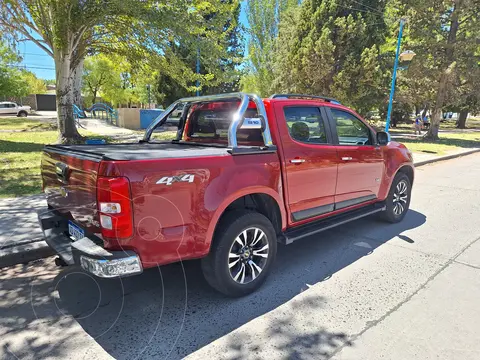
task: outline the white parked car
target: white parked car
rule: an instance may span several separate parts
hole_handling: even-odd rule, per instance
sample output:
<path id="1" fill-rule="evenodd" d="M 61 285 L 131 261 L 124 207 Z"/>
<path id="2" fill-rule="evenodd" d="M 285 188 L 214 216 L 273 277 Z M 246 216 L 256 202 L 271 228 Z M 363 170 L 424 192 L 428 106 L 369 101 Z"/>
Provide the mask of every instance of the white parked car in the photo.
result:
<path id="1" fill-rule="evenodd" d="M 0 102 L 0 115 L 15 115 L 21 117 L 26 117 L 31 111 L 31 107 L 29 106 L 21 106 L 13 102 Z"/>

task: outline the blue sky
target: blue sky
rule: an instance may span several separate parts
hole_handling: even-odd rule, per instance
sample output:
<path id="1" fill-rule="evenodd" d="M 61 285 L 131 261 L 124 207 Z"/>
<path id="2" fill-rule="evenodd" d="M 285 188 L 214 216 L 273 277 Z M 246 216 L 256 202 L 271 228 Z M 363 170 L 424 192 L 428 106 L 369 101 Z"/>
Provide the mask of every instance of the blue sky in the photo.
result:
<path id="1" fill-rule="evenodd" d="M 34 43 L 30 41 L 20 42 L 22 43 L 17 44 L 17 49 L 23 59 L 22 64 L 29 70 L 36 74 L 37 77 L 44 79 L 54 79 L 55 77 L 54 62 L 52 58 Z"/>
<path id="2" fill-rule="evenodd" d="M 30 41 L 25 42 L 19 43 L 17 48 L 19 52 L 23 59 L 22 64 L 29 70 L 36 74 L 37 77 L 44 79 L 55 79 L 55 72 L 53 59 L 41 49 L 37 45 Z M 240 16 L 240 22 L 245 25 L 247 25 L 247 20 L 245 10 L 246 1 L 242 1 L 242 10 Z"/>

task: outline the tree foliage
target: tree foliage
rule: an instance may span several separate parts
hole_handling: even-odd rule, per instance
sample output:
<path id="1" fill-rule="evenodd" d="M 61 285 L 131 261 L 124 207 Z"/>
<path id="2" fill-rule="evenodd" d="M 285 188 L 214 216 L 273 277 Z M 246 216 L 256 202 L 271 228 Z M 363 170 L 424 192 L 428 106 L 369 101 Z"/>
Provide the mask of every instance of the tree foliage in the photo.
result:
<path id="1" fill-rule="evenodd" d="M 463 102 L 465 107 L 473 106 L 477 98 L 470 90 L 478 78 L 480 25 L 480 0 L 456 0 L 450 1 L 425 0 L 420 2 L 411 0 L 399 0 L 400 11 L 408 20 L 408 43 L 418 55 L 415 59 L 424 65 L 419 75 L 425 79 L 429 79 L 433 86 L 434 92 L 431 106 L 432 112 L 432 123 L 427 137 L 431 139 L 438 139 L 438 131 L 444 108 L 456 103 Z"/>
<path id="2" fill-rule="evenodd" d="M 37 78 L 33 73 L 22 68 L 20 64 L 21 58 L 7 42 L 0 40 L 0 97 L 7 98 L 14 98 L 23 97 L 30 94 L 41 94 L 46 92 L 46 86 L 43 80 Z"/>
<path id="3" fill-rule="evenodd" d="M 201 89 L 202 92 L 206 94 L 219 93 L 225 93 L 238 91 L 240 84 L 240 76 L 241 74 L 238 68 L 242 63 L 244 54 L 243 27 L 240 23 L 241 2 L 237 0 L 223 0 L 227 3 L 231 4 L 231 14 L 227 17 L 222 29 L 226 35 L 226 40 L 224 44 L 225 48 L 224 56 L 219 59 L 220 70 L 222 74 L 217 81 L 211 85 Z"/>
<path id="4" fill-rule="evenodd" d="M 23 69 L 21 78 L 26 84 L 28 90 L 28 94 L 43 94 L 47 92 L 46 84 L 45 84 L 44 80 L 38 78 L 33 72 L 26 70 Z"/>
<path id="5" fill-rule="evenodd" d="M 207 81 L 212 80 L 212 69 L 218 69 L 218 59 L 224 55 L 226 41 L 223 26 L 231 10 L 232 3 L 219 0 L 168 1 L 102 0 L 3 0 L 0 4 L 0 29 L 18 38 L 26 38 L 34 42 L 54 59 L 56 69 L 57 107 L 60 141 L 75 141 L 78 137 L 73 117 L 74 90 L 78 88 L 76 78 L 84 58 L 87 54 L 104 53 L 115 53 L 128 57 L 131 63 L 143 65 L 147 58 L 160 71 L 167 73 L 183 86 L 187 87 L 189 82 L 196 77 L 195 73 L 173 50 L 172 44 L 185 44 L 190 47 L 199 46 L 204 54 L 210 55 L 204 61 L 206 72 L 202 77 Z"/>
<path id="6" fill-rule="evenodd" d="M 251 0 L 246 3 L 246 8 L 249 27 L 248 34 L 248 62 L 247 67 L 248 71 L 242 79 L 242 89 L 247 92 L 254 92 L 267 97 L 271 91 L 271 85 L 274 79 L 273 70 L 273 59 L 275 52 L 274 46 L 279 30 L 279 25 L 284 13 L 289 9 L 297 7 L 299 2 L 298 0 Z M 288 19 L 287 15 L 284 19 Z"/>
<path id="7" fill-rule="evenodd" d="M 209 49 L 204 46 L 205 38 L 202 36 L 186 41 L 171 44 L 171 51 L 184 60 L 183 62 L 188 68 L 187 72 L 193 72 L 192 76 L 184 82 L 175 77 L 175 71 L 159 71 L 155 84 L 157 101 L 165 105 L 169 104 L 181 97 L 194 96 L 197 90 L 203 95 L 215 93 L 224 93 L 233 92 L 239 90 L 240 75 L 239 66 L 243 60 L 243 44 L 242 27 L 239 22 L 241 6 L 239 0 L 223 0 L 222 2 L 230 7 L 231 11 L 228 16 L 219 18 L 225 23 L 219 24 L 216 14 L 205 16 L 207 26 L 221 26 L 226 39 L 219 43 L 221 51 L 216 55 L 212 54 Z M 197 60 L 200 66 L 199 73 L 196 72 Z"/>
<path id="8" fill-rule="evenodd" d="M 110 55 L 97 55 L 86 58 L 84 67 L 83 80 L 83 92 L 85 95 L 85 104 L 87 107 L 100 100 L 108 103 L 114 106 L 127 106 L 140 103 L 145 104 L 149 102 L 148 91 L 148 87 L 150 84 L 150 99 L 153 103 L 157 95 L 154 85 L 158 76 L 158 72 L 147 65 L 140 67 L 134 66 L 121 56 L 112 54 Z"/>
<path id="9" fill-rule="evenodd" d="M 4 41 L 0 41 L 0 97 L 20 97 L 28 94 L 28 87 L 22 77 L 22 73 L 20 69 L 16 67 L 21 60 L 17 53 Z"/>
<path id="10" fill-rule="evenodd" d="M 117 80 L 120 80 L 120 71 L 118 67 L 119 64 L 113 61 L 107 55 L 99 55 L 88 57 L 85 60 L 83 72 L 83 92 L 86 97 L 87 106 L 97 102 L 97 98 L 101 95 L 101 92 L 105 92 L 114 86 Z"/>
<path id="11" fill-rule="evenodd" d="M 250 63 L 242 80 L 242 89 L 268 95 L 274 92 L 302 93 L 333 96 L 364 114 L 373 109 L 379 109 L 381 114 L 386 112 L 400 19 L 407 18 L 401 50 L 413 50 L 417 55 L 408 68 L 400 64 L 402 70 L 397 73 L 396 89 L 393 112 L 407 119 L 414 108 L 418 112 L 433 112 L 433 123 L 429 135 L 433 139 L 437 138 L 438 126 L 443 110 L 448 109 L 462 112 L 477 111 L 480 103 L 479 76 L 480 0 L 428 0 L 419 2 L 414 0 L 304 0 L 297 6 L 286 6 L 286 2 L 271 0 L 248 1 L 247 12 L 250 26 L 249 55 Z"/>
<path id="12" fill-rule="evenodd" d="M 380 46 L 385 40 L 386 25 L 384 18 L 384 2 L 376 0 L 363 1 L 363 5 L 347 6 L 345 2 L 334 0 L 315 1 L 305 0 L 298 9 L 294 9 L 282 22 L 276 44 L 273 85 L 275 92 L 286 92 L 329 95 L 334 97 L 364 113 L 382 101 L 385 93 L 385 77 L 381 67 Z"/>

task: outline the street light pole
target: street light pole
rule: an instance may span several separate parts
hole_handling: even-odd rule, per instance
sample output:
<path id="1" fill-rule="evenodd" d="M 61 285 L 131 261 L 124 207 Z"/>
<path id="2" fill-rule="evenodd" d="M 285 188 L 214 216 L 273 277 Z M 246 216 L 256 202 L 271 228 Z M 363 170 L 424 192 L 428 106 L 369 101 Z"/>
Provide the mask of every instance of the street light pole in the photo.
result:
<path id="1" fill-rule="evenodd" d="M 392 110 L 393 100 L 395 90 L 396 76 L 399 58 L 401 41 L 402 39 L 403 30 L 405 22 L 405 19 L 402 18 L 400 21 L 400 26 L 398 38 L 397 43 L 396 53 L 393 71 L 391 86 L 387 115 L 385 130 L 387 133 L 389 130 Z"/>

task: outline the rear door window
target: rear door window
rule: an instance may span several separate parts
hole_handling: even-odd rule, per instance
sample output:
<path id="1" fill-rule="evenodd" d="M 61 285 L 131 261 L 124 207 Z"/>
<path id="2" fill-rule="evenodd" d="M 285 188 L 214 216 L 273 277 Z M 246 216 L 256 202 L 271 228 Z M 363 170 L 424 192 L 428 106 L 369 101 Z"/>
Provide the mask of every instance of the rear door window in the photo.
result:
<path id="1" fill-rule="evenodd" d="M 326 129 L 325 122 L 318 107 L 298 106 L 293 106 L 291 107 L 285 107 L 284 112 L 285 118 L 291 138 L 302 143 L 315 144 L 328 144 L 328 139 Z"/>

